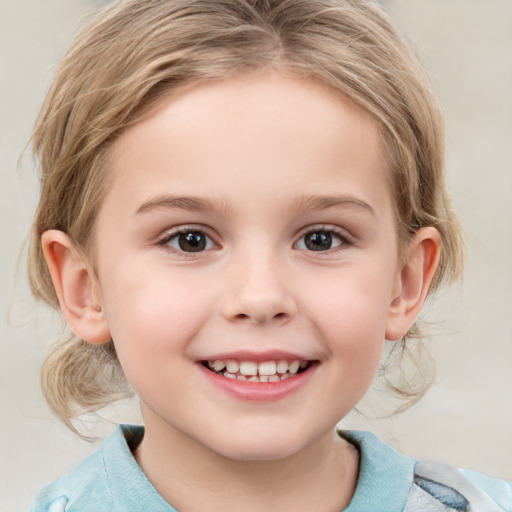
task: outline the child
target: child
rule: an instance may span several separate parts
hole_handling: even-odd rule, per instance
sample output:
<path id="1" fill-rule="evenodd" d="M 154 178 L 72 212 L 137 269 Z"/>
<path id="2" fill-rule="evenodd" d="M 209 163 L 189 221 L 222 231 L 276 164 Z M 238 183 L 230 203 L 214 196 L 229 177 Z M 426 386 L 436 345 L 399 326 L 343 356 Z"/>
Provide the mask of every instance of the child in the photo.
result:
<path id="1" fill-rule="evenodd" d="M 95 410 L 133 390 L 139 396 L 145 427 L 121 426 L 105 439 L 100 450 L 38 495 L 32 511 L 153 511 L 281 510 L 330 511 L 511 510 L 512 503 L 510 483 L 401 456 L 366 432 L 335 432 L 336 423 L 352 409 L 368 389 L 379 366 L 385 338 L 404 345 L 427 295 L 461 273 L 461 238 L 444 188 L 442 122 L 420 66 L 377 7 L 361 0 L 135 0 L 116 3 L 98 16 L 81 34 L 62 63 L 38 120 L 32 141 L 42 167 L 42 194 L 33 229 L 29 269 L 34 294 L 61 310 L 74 334 L 53 349 L 42 370 L 44 389 L 50 405 L 68 425 L 81 412 Z"/>

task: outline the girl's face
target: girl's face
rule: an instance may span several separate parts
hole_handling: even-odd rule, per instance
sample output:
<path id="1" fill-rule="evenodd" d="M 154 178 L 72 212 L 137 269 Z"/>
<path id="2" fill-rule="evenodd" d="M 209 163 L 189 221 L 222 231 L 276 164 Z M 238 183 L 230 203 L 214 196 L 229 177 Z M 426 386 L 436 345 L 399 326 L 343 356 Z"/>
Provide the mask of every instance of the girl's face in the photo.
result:
<path id="1" fill-rule="evenodd" d="M 98 281 L 106 320 L 127 378 L 140 398 L 148 436 L 157 430 L 236 460 L 274 459 L 290 455 L 331 434 L 334 425 L 354 407 L 371 383 L 377 369 L 395 301 L 401 287 L 394 212 L 378 130 L 369 115 L 344 98 L 311 81 L 288 78 L 276 73 L 260 73 L 192 87 L 169 97 L 152 116 L 128 129 L 114 145 L 111 161 L 114 181 L 98 215 L 96 236 Z"/>

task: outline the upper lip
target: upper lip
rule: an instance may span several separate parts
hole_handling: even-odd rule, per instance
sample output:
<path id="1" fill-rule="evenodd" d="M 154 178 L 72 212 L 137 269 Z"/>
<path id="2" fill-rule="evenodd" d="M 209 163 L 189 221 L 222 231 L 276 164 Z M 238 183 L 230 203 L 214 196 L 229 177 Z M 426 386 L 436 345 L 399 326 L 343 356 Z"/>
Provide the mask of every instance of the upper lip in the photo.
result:
<path id="1" fill-rule="evenodd" d="M 292 352 L 281 350 L 268 350 L 259 352 L 255 351 L 251 351 L 239 350 L 240 351 L 235 351 L 211 354 L 203 358 L 199 359 L 199 361 L 230 360 L 245 361 L 261 362 L 277 360 L 297 361 L 310 361 L 315 359 L 313 358 Z"/>

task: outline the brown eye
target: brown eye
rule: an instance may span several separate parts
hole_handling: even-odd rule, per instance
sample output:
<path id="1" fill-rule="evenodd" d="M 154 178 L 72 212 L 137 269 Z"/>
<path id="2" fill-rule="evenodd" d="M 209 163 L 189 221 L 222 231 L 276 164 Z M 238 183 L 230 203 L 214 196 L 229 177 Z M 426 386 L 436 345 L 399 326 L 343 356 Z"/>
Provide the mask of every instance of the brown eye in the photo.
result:
<path id="1" fill-rule="evenodd" d="M 297 248 L 311 251 L 326 251 L 342 245 L 347 242 L 342 237 L 333 231 L 325 230 L 318 230 L 306 233 L 299 241 L 297 244 Z"/>
<path id="2" fill-rule="evenodd" d="M 188 252 L 197 252 L 201 251 L 205 249 L 207 244 L 206 237 L 203 233 L 195 232 L 188 233 L 179 235 L 178 239 L 178 243 L 181 250 Z"/>
<path id="3" fill-rule="evenodd" d="M 213 248 L 214 244 L 210 237 L 209 237 L 204 233 L 200 231 L 192 231 L 184 231 L 175 233 L 171 235 L 164 241 L 165 245 L 169 246 L 178 251 L 190 253 L 202 251 Z"/>

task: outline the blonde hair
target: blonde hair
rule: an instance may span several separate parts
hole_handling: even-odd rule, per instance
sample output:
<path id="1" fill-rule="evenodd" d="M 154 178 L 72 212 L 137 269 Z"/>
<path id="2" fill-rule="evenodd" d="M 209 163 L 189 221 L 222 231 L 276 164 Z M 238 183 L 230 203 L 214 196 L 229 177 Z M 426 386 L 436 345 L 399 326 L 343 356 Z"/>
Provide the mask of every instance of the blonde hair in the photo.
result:
<path id="1" fill-rule="evenodd" d="M 29 253 L 29 275 L 33 294 L 58 309 L 58 301 L 39 243 L 44 230 L 58 229 L 68 234 L 84 252 L 91 255 L 96 214 L 108 187 L 107 157 L 110 146 L 128 125 L 140 119 L 166 94 L 187 83 L 214 81 L 250 70 L 272 68 L 319 81 L 349 98 L 373 115 L 381 130 L 390 170 L 390 182 L 395 199 L 399 238 L 403 243 L 421 226 L 435 226 L 442 236 L 443 252 L 431 291 L 461 274 L 463 241 L 445 189 L 444 178 L 443 124 L 440 112 L 421 65 L 378 6 L 365 0 L 130 0 L 117 2 L 98 13 L 80 33 L 59 66 L 35 126 L 32 142 L 41 167 L 41 197 L 33 225 Z M 43 390 L 51 408 L 74 430 L 71 419 L 85 411 L 94 411 L 129 392 L 111 342 L 99 347 L 71 336 L 55 346 L 42 368 Z M 408 393 L 397 385 L 396 391 Z"/>

